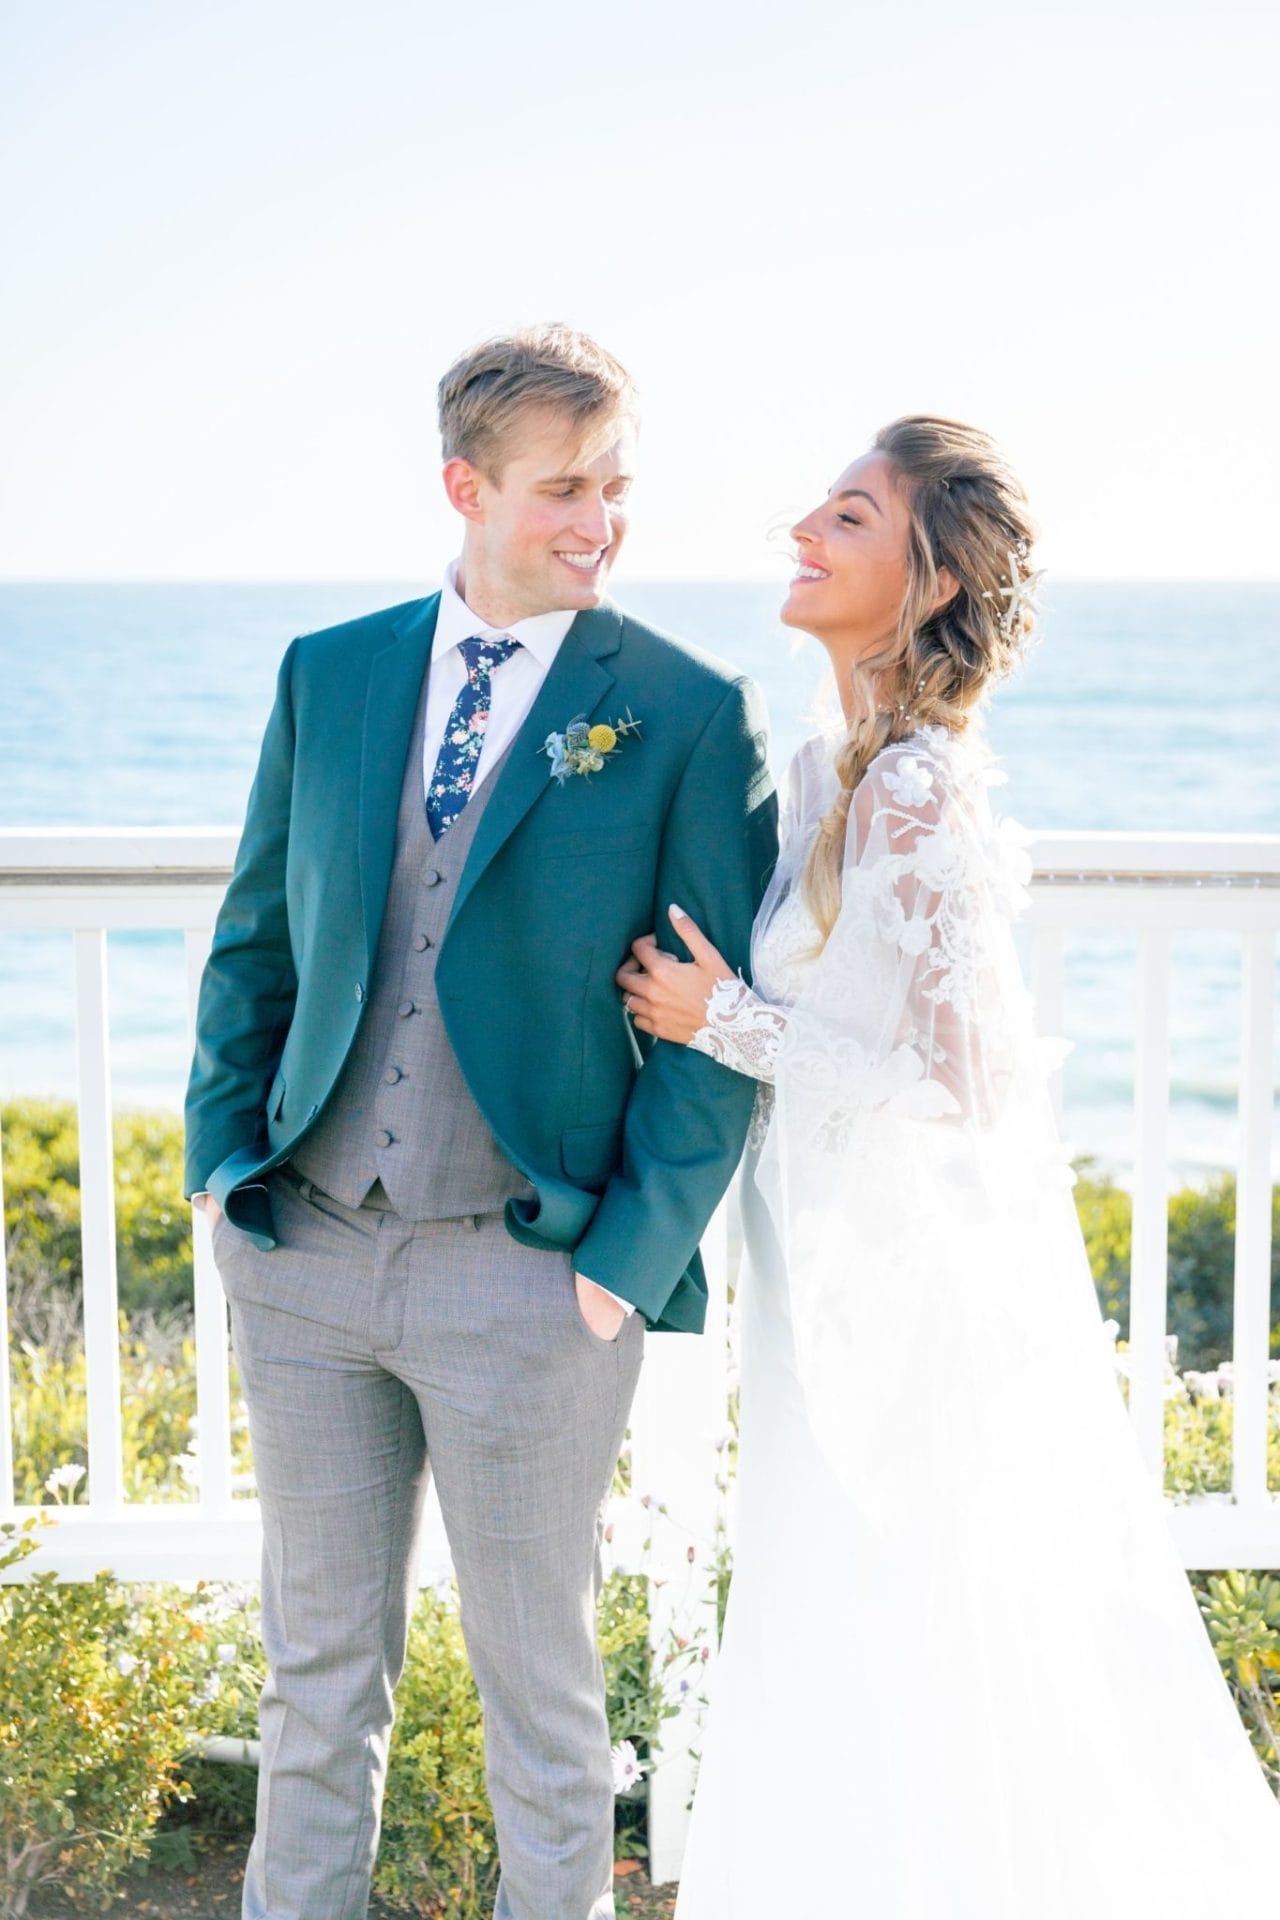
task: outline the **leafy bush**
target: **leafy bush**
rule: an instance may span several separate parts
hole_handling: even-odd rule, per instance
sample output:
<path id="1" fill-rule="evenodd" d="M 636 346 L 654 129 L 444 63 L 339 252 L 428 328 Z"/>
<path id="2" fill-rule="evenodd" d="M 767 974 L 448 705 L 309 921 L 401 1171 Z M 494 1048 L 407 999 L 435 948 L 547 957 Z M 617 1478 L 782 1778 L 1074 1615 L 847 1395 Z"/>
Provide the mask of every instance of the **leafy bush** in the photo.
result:
<path id="1" fill-rule="evenodd" d="M 1217 1657 L 1273 1791 L 1280 1793 L 1280 1577 L 1270 1573 L 1234 1571 L 1223 1574 L 1195 1575 L 1193 1581 Z"/>
<path id="2" fill-rule="evenodd" d="M 177 1501 L 194 1499 L 197 1475 L 195 1352 L 190 1327 L 141 1317 L 130 1326 L 122 1313 L 120 1350 L 124 1489 L 128 1500 Z M 11 1354 L 16 1502 L 36 1506 L 47 1498 L 50 1473 L 87 1462 L 86 1358 L 78 1341 L 40 1347 L 25 1339 Z M 232 1424 L 233 1468 L 242 1491 L 251 1487 L 248 1429 L 243 1407 L 236 1406 Z M 86 1477 L 74 1491 L 81 1502 L 92 1492 Z"/>
<path id="3" fill-rule="evenodd" d="M 59 1303 L 78 1302 L 82 1284 L 77 1117 L 73 1103 L 17 1099 L 0 1107 L 0 1151 L 4 1172 L 4 1226 L 10 1290 L 15 1307 L 15 1334 L 45 1338 L 44 1316 Z M 176 1113 L 117 1113 L 114 1124 L 117 1261 L 120 1305 L 127 1314 L 190 1312 L 193 1282 L 189 1207 L 182 1197 L 183 1122 Z"/>
<path id="4" fill-rule="evenodd" d="M 70 1102 L 14 1100 L 0 1107 L 0 1127 L 5 1179 L 5 1233 L 16 1334 L 44 1342 L 43 1320 L 56 1302 L 78 1302 L 81 1280 L 78 1144 L 75 1108 Z M 193 1293 L 189 1211 L 182 1197 L 182 1122 L 175 1113 L 135 1112 L 115 1116 L 117 1251 L 120 1303 L 127 1315 L 189 1313 Z M 1223 1175 L 1202 1188 L 1188 1188 L 1170 1198 L 1170 1331 L 1178 1335 L 1184 1365 L 1212 1368 L 1230 1352 L 1236 1182 Z M 1078 1160 L 1077 1206 L 1103 1311 L 1127 1328 L 1132 1208 L 1129 1194 L 1086 1157 Z M 1280 1291 L 1280 1194 L 1274 1195 L 1273 1297 Z M 1280 1317 L 1272 1349 L 1280 1353 Z"/>
<path id="5" fill-rule="evenodd" d="M 475 1920 L 490 1912 L 498 1874 L 496 1839 L 485 1784 L 482 1710 L 467 1659 L 457 1610 L 429 1589 L 421 1595 L 410 1626 L 406 1669 L 395 1696 L 397 1717 L 389 1761 L 382 1836 L 375 1877 L 376 1890 L 391 1903 L 419 1915 Z"/>
<path id="6" fill-rule="evenodd" d="M 149 1836 L 167 1802 L 188 1792 L 180 1766 L 197 1724 L 182 1655 L 193 1639 L 194 1626 L 180 1602 L 160 1595 L 133 1596 L 103 1573 L 90 1583 L 60 1586 L 51 1573 L 39 1573 L 25 1583 L 0 1586 L 0 1633 L 6 1654 L 0 1673 L 0 1920 L 20 1920 L 36 1887 L 58 1886 L 85 1904 L 107 1905 L 122 1868 L 146 1852 Z M 37 1546 L 29 1522 L 21 1534 L 10 1522 L 1 1529 L 0 1570 L 11 1568 Z"/>
<path id="7" fill-rule="evenodd" d="M 1177 1337 L 1181 1365 L 1194 1370 L 1212 1369 L 1231 1354 L 1236 1185 L 1233 1175 L 1221 1175 L 1202 1188 L 1188 1187 L 1171 1197 L 1169 1205 L 1169 1260 L 1168 1331 Z M 1103 1313 L 1128 1329 L 1132 1197 L 1109 1176 L 1092 1173 L 1093 1162 L 1086 1158 L 1077 1161 L 1076 1205 Z M 1280 1352 L 1280 1186 L 1272 1193 L 1272 1352 Z"/>
<path id="8" fill-rule="evenodd" d="M 254 1768 L 210 1763 L 188 1747 L 198 1733 L 252 1740 L 258 1738 L 258 1698 L 266 1673 L 260 1638 L 257 1588 L 200 1582 L 185 1586 L 121 1587 L 104 1574 L 92 1586 L 58 1585 L 42 1575 L 37 1629 L 47 1651 L 86 1635 L 100 1642 L 94 1671 L 108 1667 L 115 1691 L 98 1699 L 103 1716 L 125 1720 L 155 1706 L 152 1672 L 161 1659 L 174 1697 L 186 1703 L 186 1718 L 154 1743 L 174 1768 L 183 1752 L 181 1780 L 168 1797 L 162 1830 L 153 1827 L 167 1796 L 153 1801 L 146 1821 L 112 1830 L 120 1845 L 97 1861 L 98 1877 L 83 1872 L 61 1879 L 82 1898 L 107 1886 L 131 1858 L 170 1858 L 184 1828 L 246 1832 L 252 1825 L 258 1778 Z M 397 1694 L 376 1886 L 386 1901 L 414 1914 L 476 1920 L 490 1911 L 497 1875 L 496 1842 L 485 1782 L 481 1707 L 465 1652 L 455 1594 L 449 1590 L 422 1592 L 411 1622 L 407 1666 Z M 602 1592 L 599 1627 L 611 1737 L 648 1751 L 661 1720 L 673 1710 L 671 1675 L 679 1673 L 684 1654 L 674 1645 L 656 1662 L 648 1649 L 647 1579 L 614 1573 Z M 642 1847 L 643 1790 L 618 1802 L 618 1851 L 634 1856 Z M 55 1799 L 58 1788 L 31 1773 L 8 1781 L 20 1813 L 32 1796 Z M 34 1614 L 30 1588 L 11 1588 L 0 1599 Z M 0 1720 L 19 1721 L 0 1683 Z M 0 1839 L 12 1831 L 7 1801 L 0 1809 Z M 92 1749 L 81 1748 L 77 1763 L 87 1771 Z"/>

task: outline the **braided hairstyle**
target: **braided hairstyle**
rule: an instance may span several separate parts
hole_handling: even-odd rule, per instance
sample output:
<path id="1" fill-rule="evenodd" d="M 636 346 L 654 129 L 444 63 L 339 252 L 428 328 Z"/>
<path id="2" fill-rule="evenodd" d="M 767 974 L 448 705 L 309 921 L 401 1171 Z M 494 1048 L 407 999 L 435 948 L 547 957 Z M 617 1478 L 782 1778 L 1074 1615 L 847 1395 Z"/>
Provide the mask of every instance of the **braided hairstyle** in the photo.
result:
<path id="1" fill-rule="evenodd" d="M 896 631 L 883 650 L 853 666 L 853 718 L 834 761 L 841 791 L 820 825 L 803 874 L 804 896 L 825 941 L 838 918 L 848 816 L 854 791 L 878 752 L 929 724 L 961 732 L 990 686 L 1017 665 L 1035 629 L 1028 564 L 1035 532 L 1023 487 L 994 441 L 982 431 L 948 418 L 907 414 L 878 432 L 873 448 L 887 456 L 909 509 L 906 590 Z M 945 566 L 959 583 L 956 592 L 939 607 L 939 571 Z"/>

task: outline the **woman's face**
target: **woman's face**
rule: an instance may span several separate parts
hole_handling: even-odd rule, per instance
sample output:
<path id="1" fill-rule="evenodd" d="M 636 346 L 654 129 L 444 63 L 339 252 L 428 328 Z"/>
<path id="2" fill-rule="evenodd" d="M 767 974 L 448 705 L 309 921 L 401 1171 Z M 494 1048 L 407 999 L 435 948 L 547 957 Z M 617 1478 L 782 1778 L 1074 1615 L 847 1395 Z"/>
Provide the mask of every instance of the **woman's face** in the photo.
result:
<path id="1" fill-rule="evenodd" d="M 791 529 L 798 551 L 798 566 L 780 616 L 784 623 L 813 635 L 835 652 L 842 663 L 861 660 L 880 651 L 894 635 L 906 594 L 910 514 L 887 456 L 875 450 L 854 461 L 839 477 L 825 500 Z"/>

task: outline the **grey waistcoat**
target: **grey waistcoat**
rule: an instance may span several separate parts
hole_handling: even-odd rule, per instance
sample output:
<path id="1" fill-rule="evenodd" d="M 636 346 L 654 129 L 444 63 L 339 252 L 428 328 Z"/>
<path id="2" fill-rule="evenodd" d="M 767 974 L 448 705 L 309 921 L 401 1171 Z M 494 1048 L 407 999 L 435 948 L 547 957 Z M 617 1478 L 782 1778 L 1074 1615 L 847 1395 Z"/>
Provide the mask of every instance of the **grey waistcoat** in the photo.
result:
<path id="1" fill-rule="evenodd" d="M 355 1040 L 325 1112 L 290 1157 L 299 1173 L 350 1207 L 359 1206 L 379 1179 L 396 1213 L 409 1220 L 432 1220 L 501 1210 L 508 1198 L 534 1191 L 500 1151 L 463 1077 L 442 1020 L 435 985 L 436 958 L 469 849 L 506 757 L 505 751 L 439 843 L 431 835 L 424 806 L 423 748 L 427 682 L 424 676 L 401 792 L 394 863 L 367 1003 Z"/>

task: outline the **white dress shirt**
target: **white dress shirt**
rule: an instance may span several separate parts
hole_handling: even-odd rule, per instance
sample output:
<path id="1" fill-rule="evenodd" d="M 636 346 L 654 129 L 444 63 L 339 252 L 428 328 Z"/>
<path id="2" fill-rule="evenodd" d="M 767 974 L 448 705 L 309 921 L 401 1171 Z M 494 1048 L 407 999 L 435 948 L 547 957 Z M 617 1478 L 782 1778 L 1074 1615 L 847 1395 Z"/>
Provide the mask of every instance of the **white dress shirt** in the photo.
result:
<path id="1" fill-rule="evenodd" d="M 445 572 L 433 645 L 424 728 L 424 794 L 430 783 L 452 710 L 468 679 L 459 643 L 471 637 L 492 638 L 507 636 L 520 642 L 520 649 L 495 667 L 491 677 L 491 712 L 471 790 L 477 789 L 524 722 L 576 616 L 572 610 L 535 615 L 503 628 L 494 628 L 471 611 L 455 587 L 460 562 L 455 560 Z"/>
<path id="2" fill-rule="evenodd" d="M 474 793 L 526 720 L 546 676 L 577 614 L 572 610 L 550 612 L 522 619 L 504 628 L 494 628 L 471 611 L 456 587 L 461 562 L 455 559 L 445 571 L 432 650 L 424 728 L 423 758 L 424 796 L 432 778 L 450 714 L 468 678 L 459 643 L 471 637 L 494 638 L 507 636 L 520 642 L 520 648 L 494 668 L 491 678 L 491 711 L 470 792 Z M 634 1305 L 601 1288 L 630 1314 Z"/>

